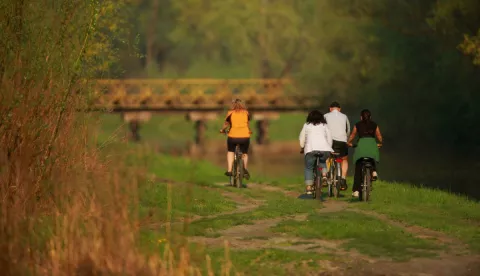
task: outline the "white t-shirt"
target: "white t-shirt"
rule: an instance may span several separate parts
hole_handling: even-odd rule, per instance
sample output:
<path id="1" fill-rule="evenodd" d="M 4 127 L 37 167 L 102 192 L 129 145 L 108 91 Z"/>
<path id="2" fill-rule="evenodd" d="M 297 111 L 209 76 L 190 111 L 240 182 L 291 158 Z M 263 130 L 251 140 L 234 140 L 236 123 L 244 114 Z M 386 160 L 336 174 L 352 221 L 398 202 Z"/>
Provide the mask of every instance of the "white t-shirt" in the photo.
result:
<path id="1" fill-rule="evenodd" d="M 300 147 L 304 148 L 304 154 L 314 151 L 324 151 L 333 152 L 332 145 L 332 137 L 329 128 L 324 124 L 320 124 L 316 125 L 310 124 L 305 123 L 302 129 L 299 137 Z"/>
<path id="2" fill-rule="evenodd" d="M 350 132 L 350 123 L 347 116 L 337 110 L 334 110 L 324 115 L 325 119 L 327 122 L 327 124 L 332 136 L 332 139 L 338 141 L 347 142 L 347 137 L 349 136 Z"/>

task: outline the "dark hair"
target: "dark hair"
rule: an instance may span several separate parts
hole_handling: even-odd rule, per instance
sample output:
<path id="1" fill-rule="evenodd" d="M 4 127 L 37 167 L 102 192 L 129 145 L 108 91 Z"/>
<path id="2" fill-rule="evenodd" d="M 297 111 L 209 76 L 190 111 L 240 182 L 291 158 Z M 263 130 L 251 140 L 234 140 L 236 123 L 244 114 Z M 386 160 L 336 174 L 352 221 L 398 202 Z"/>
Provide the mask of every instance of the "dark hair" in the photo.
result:
<path id="1" fill-rule="evenodd" d="M 337 102 L 335 101 L 330 104 L 330 108 L 340 108 L 340 104 Z"/>
<path id="2" fill-rule="evenodd" d="M 308 115 L 306 121 L 307 124 L 311 124 L 315 125 L 322 124 L 327 124 L 323 114 L 318 110 L 312 110 Z"/>
<path id="3" fill-rule="evenodd" d="M 371 112 L 367 109 L 363 109 L 361 112 L 361 120 L 364 122 L 369 122 L 371 119 Z"/>

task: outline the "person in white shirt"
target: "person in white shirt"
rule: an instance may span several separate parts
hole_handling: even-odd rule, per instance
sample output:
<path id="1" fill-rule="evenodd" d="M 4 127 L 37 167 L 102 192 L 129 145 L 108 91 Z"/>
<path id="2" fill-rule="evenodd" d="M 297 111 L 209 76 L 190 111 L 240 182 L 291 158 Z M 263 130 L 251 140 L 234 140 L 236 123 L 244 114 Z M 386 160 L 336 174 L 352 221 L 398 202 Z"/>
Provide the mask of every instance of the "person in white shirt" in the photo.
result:
<path id="1" fill-rule="evenodd" d="M 336 153 L 339 153 L 339 157 L 343 159 L 342 166 L 342 173 L 341 190 L 346 190 L 348 186 L 347 187 L 346 179 L 348 168 L 348 151 L 347 138 L 350 134 L 350 123 L 348 118 L 345 114 L 341 113 L 341 108 L 339 102 L 333 102 L 330 106 L 330 112 L 324 115 L 327 122 L 327 125 L 331 133 L 333 141 L 332 147 Z"/>
<path id="2" fill-rule="evenodd" d="M 313 172 L 316 164 L 316 153 L 321 153 L 320 160 L 322 171 L 322 177 L 326 177 L 327 168 L 326 165 L 326 161 L 333 150 L 332 147 L 332 137 L 323 114 L 317 110 L 310 112 L 302 129 L 299 136 L 300 147 L 302 148 L 304 154 L 305 166 L 304 175 L 307 195 L 312 193 L 312 187 L 314 180 L 314 176 Z"/>

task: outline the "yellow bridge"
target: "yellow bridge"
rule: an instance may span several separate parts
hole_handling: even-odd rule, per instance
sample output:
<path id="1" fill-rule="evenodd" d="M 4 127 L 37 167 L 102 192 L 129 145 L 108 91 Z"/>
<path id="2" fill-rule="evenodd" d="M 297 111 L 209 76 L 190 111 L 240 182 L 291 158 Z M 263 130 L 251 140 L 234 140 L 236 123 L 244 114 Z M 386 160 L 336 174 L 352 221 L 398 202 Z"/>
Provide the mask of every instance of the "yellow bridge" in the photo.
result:
<path id="1" fill-rule="evenodd" d="M 177 111 L 192 110 L 199 111 L 224 110 L 231 102 L 232 98 L 239 98 L 245 101 L 250 110 L 275 111 L 302 110 L 317 106 L 313 96 L 306 96 L 296 92 L 292 81 L 288 79 L 236 79 L 232 80 L 210 79 L 179 79 L 175 80 L 161 79 L 125 79 L 123 80 L 96 80 L 94 90 L 96 96 L 94 106 L 98 108 L 105 108 L 115 111 L 141 110 L 146 111 Z"/>
<path id="2" fill-rule="evenodd" d="M 94 96 L 93 109 L 121 113 L 125 121 L 129 122 L 133 138 L 139 140 L 138 129 L 140 122 L 149 120 L 153 113 L 166 113 L 179 112 L 186 113 L 188 119 L 195 122 L 197 132 L 196 143 L 202 143 L 205 129 L 205 121 L 216 118 L 219 113 L 225 111 L 233 99 L 238 98 L 243 100 L 257 122 L 257 140 L 260 144 L 265 142 L 267 137 L 268 121 L 278 118 L 278 112 L 285 112 L 305 110 L 318 107 L 320 103 L 315 96 L 299 94 L 291 79 L 190 79 L 103 79 L 94 81 Z"/>

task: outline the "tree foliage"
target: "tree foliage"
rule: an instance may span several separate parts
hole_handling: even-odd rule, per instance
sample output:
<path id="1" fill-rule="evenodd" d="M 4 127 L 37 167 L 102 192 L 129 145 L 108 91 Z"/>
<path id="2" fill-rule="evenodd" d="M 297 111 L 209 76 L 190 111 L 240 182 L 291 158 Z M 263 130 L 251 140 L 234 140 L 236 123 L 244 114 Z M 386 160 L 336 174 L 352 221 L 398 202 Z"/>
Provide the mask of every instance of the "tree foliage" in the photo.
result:
<path id="1" fill-rule="evenodd" d="M 302 93 L 316 93 L 320 101 L 339 100 L 353 110 L 368 106 L 385 126 L 386 136 L 404 135 L 405 131 L 417 134 L 409 140 L 420 139 L 450 143 L 464 142 L 474 144 L 472 137 L 473 125 L 480 112 L 472 103 L 480 99 L 476 92 L 480 88 L 479 71 L 472 63 L 479 64 L 480 1 L 474 0 L 398 0 L 386 1 L 364 0 L 309 0 L 299 1 L 277 0 L 248 1 L 232 0 L 146 0 L 131 4 L 136 15 L 130 23 L 146 58 L 123 60 L 123 67 L 128 69 L 125 76 L 143 76 L 158 77 L 216 77 L 220 78 L 257 77 L 293 77 Z M 154 61 L 154 68 L 146 68 L 146 60 Z M 450 126 L 451 131 L 444 132 L 445 124 Z M 456 124 L 459 119 L 465 124 Z"/>

